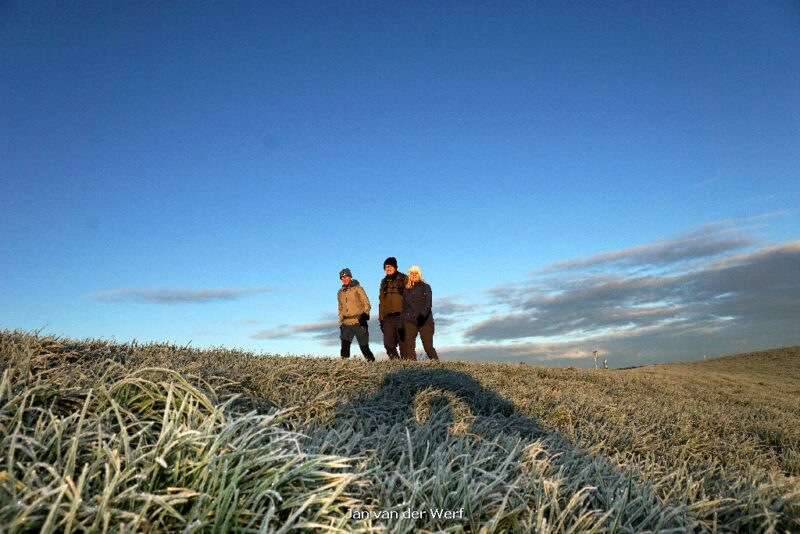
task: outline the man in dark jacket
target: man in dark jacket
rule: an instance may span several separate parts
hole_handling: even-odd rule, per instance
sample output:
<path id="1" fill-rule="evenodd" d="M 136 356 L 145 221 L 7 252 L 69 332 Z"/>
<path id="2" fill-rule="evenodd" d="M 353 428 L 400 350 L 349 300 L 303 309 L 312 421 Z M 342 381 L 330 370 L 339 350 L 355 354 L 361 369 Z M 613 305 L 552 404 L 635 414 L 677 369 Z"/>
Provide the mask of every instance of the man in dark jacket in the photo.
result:
<path id="1" fill-rule="evenodd" d="M 403 294 L 407 280 L 406 275 L 397 270 L 397 259 L 389 256 L 384 262 L 384 269 L 386 276 L 381 280 L 379 296 L 379 321 L 383 336 L 384 345 L 389 359 L 406 359 L 406 347 L 404 336 L 402 313 L 403 309 Z M 400 352 L 398 356 L 398 343 Z"/>
<path id="2" fill-rule="evenodd" d="M 363 355 L 369 361 L 376 361 L 369 347 L 368 323 L 371 306 L 365 291 L 358 281 L 352 278 L 352 274 L 349 268 L 343 268 L 339 274 L 342 285 L 338 292 L 338 313 L 340 329 L 341 349 L 340 355 L 344 359 L 349 358 L 351 344 L 354 337 L 357 339 Z"/>

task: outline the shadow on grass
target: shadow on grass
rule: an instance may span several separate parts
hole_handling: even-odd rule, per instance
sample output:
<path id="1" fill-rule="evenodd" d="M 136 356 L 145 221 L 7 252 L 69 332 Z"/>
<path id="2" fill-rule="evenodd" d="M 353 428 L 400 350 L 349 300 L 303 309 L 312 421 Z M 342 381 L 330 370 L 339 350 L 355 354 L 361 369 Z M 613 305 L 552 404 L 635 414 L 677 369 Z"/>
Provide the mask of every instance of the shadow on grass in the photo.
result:
<path id="1" fill-rule="evenodd" d="M 378 427 L 400 423 L 423 425 L 428 422 L 443 424 L 458 433 L 469 434 L 491 440 L 500 435 L 515 436 L 530 440 L 544 437 L 545 433 L 536 420 L 517 412 L 512 402 L 482 385 L 478 380 L 466 373 L 443 368 L 405 369 L 388 374 L 382 382 L 376 394 L 370 397 L 362 398 L 341 410 L 340 416 L 366 418 Z"/>
<path id="2" fill-rule="evenodd" d="M 604 459 L 580 450 L 559 433 L 545 432 L 538 421 L 517 411 L 513 403 L 485 386 L 468 374 L 443 367 L 401 369 L 386 375 L 374 395 L 365 395 L 341 407 L 331 426 L 315 436 L 324 451 L 362 459 L 362 466 L 370 478 L 364 497 L 365 507 L 383 514 L 413 510 L 427 512 L 421 519 L 380 516 L 383 526 L 395 532 L 450 529 L 527 532 L 549 530 L 559 532 L 624 527 L 630 530 L 657 530 L 661 528 L 694 528 L 698 525 L 681 511 L 658 500 L 649 484 L 637 485 L 633 481 L 637 478 Z M 452 518 L 433 517 L 435 510 L 463 511 L 465 515 Z"/>

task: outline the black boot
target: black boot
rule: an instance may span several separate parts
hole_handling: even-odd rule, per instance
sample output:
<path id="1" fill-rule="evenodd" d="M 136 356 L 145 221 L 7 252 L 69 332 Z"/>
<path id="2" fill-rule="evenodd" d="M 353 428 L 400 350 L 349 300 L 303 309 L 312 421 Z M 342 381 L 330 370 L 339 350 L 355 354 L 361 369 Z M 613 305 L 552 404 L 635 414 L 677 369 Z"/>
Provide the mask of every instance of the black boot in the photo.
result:
<path id="1" fill-rule="evenodd" d="M 375 358 L 368 345 L 361 345 L 360 348 L 362 353 L 367 360 L 371 362 L 375 361 Z"/>
<path id="2" fill-rule="evenodd" d="M 342 359 L 346 359 L 350 357 L 350 352 L 351 342 L 346 341 L 342 340 L 341 342 L 341 346 L 340 355 Z"/>

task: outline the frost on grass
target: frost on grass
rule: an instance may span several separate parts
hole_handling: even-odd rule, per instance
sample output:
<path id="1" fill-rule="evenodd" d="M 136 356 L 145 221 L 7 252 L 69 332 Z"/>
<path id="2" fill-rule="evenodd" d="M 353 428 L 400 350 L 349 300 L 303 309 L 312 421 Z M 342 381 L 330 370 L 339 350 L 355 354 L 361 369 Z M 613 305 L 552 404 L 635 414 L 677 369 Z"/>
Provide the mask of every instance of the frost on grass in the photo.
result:
<path id="1" fill-rule="evenodd" d="M 248 532 L 306 531 L 373 532 L 481 532 L 800 531 L 800 348 L 695 363 L 605 372 L 449 362 L 441 364 L 385 362 L 378 365 L 307 358 L 260 357 L 223 348 L 205 351 L 160 344 L 119 344 L 96 340 L 69 340 L 9 331 L 0 332 L 0 523 L 7 532 L 117 531 Z"/>

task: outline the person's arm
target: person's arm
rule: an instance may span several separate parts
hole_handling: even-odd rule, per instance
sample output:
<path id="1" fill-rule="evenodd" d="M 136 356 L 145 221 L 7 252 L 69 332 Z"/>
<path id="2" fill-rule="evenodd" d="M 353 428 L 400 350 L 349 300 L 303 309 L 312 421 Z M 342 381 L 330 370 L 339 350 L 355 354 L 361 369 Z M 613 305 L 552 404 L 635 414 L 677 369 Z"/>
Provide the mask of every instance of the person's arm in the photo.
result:
<path id="1" fill-rule="evenodd" d="M 338 313 L 339 325 L 342 325 L 344 317 L 343 316 L 343 311 L 341 299 L 338 293 L 337 292 Z"/>
<path id="2" fill-rule="evenodd" d="M 426 285 L 426 290 L 424 293 L 424 307 L 423 314 L 426 318 L 430 316 L 432 309 L 432 291 L 430 285 Z"/>
<path id="3" fill-rule="evenodd" d="M 387 281 L 384 278 L 381 282 L 379 292 L 379 321 L 383 321 L 385 317 L 385 293 Z"/>
<path id="4" fill-rule="evenodd" d="M 416 322 L 419 327 L 424 325 L 430 315 L 432 301 L 430 287 L 426 284 L 421 284 L 418 291 L 420 293 L 415 311 L 417 313 L 416 317 Z"/>
<path id="5" fill-rule="evenodd" d="M 369 315 L 371 308 L 371 304 L 365 290 L 360 286 L 357 288 L 359 289 L 358 293 L 362 303 L 362 307 L 363 313 Z"/>

